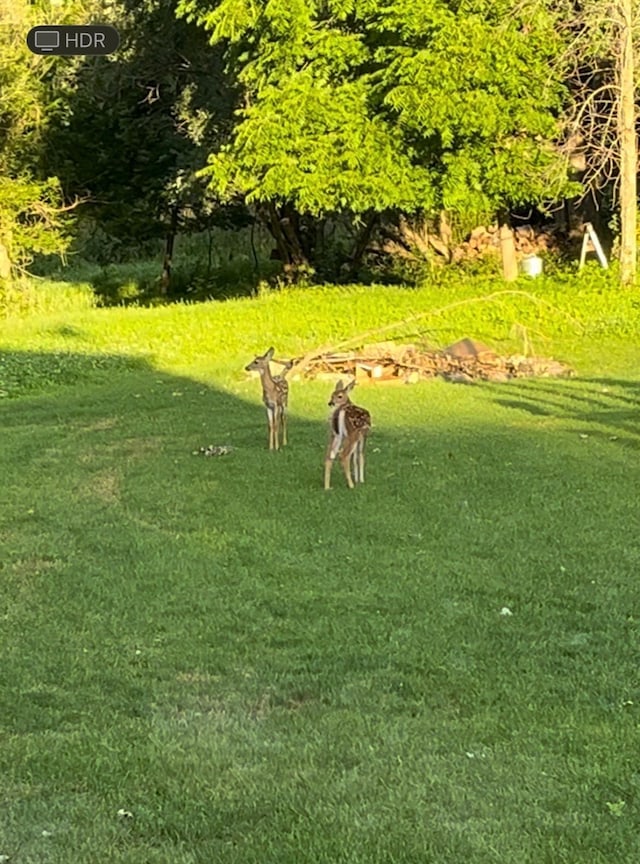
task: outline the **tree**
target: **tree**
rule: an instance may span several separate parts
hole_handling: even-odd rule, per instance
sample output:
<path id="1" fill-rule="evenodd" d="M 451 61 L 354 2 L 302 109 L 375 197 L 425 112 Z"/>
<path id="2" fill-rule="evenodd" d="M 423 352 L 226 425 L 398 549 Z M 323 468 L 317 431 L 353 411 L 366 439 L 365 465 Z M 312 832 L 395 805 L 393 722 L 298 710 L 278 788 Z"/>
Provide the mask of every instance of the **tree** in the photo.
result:
<path id="1" fill-rule="evenodd" d="M 222 0 L 212 6 L 204 0 L 179 0 L 178 12 L 209 30 L 213 44 L 225 44 L 227 62 L 244 90 L 245 103 L 230 142 L 211 154 L 206 174 L 213 190 L 223 198 L 239 194 L 273 212 L 273 208 L 317 216 L 333 212 L 381 212 L 391 207 L 406 212 L 445 210 L 472 219 L 492 215 L 502 208 L 523 203 L 543 203 L 567 192 L 566 162 L 555 145 L 563 96 L 562 82 L 549 80 L 548 67 L 560 45 L 553 14 L 543 9 L 531 14 L 510 0 L 417 0 L 370 0 L 355 5 L 351 0 Z"/>
<path id="2" fill-rule="evenodd" d="M 618 110 L 618 126 L 620 138 L 621 172 L 620 196 L 621 212 L 621 278 L 623 284 L 630 285 L 635 281 L 637 262 L 637 186 L 638 152 L 636 125 L 633 31 L 634 15 L 632 0 L 621 0 L 614 8 L 620 44 L 619 77 L 620 96 Z"/>
<path id="3" fill-rule="evenodd" d="M 572 98 L 567 114 L 566 138 L 571 148 L 579 141 L 585 160 L 584 186 L 587 190 L 608 191 L 620 213 L 620 270 L 622 285 L 629 285 L 635 281 L 637 255 L 636 250 L 637 215 L 637 170 L 638 154 L 636 124 L 635 84 L 640 20 L 637 0 L 611 0 L 607 4 L 594 0 L 569 2 L 552 4 L 567 35 L 567 49 L 560 57 L 560 72 L 570 81 Z"/>
<path id="4" fill-rule="evenodd" d="M 118 250 L 166 239 L 161 286 L 166 290 L 171 276 L 171 260 L 175 235 L 189 226 L 198 228 L 214 215 L 204 182 L 196 177 L 196 171 L 206 163 L 206 154 L 226 138 L 236 97 L 223 72 L 220 49 L 211 49 L 202 30 L 175 17 L 175 0 L 150 0 L 143 4 L 130 0 L 95 0 L 93 16 L 116 25 L 121 35 L 121 49 L 110 57 L 79 58 L 62 69 L 54 83 L 58 98 L 58 109 L 47 138 L 47 168 L 60 177 L 66 196 L 83 195 L 91 200 L 83 210 L 84 222 L 97 226 L 97 234 L 105 239 L 105 248 L 92 253 L 106 263 Z"/>
<path id="5" fill-rule="evenodd" d="M 26 266 L 36 253 L 63 252 L 68 242 L 65 213 L 60 187 L 56 177 L 42 172 L 40 162 L 43 136 L 52 110 L 52 101 L 48 96 L 46 83 L 55 61 L 52 57 L 37 57 L 31 54 L 25 43 L 25 34 L 32 24 L 49 22 L 49 3 L 28 3 L 24 0 L 1 0 L 0 5 L 0 280 L 8 280 L 16 269 Z"/>

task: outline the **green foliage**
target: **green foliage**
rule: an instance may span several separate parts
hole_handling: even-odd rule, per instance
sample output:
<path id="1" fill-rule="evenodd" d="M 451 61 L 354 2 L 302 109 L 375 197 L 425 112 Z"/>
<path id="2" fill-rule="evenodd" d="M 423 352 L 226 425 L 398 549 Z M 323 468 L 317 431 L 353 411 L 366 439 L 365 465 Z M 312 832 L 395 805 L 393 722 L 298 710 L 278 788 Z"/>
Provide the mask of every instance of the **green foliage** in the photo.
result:
<path id="1" fill-rule="evenodd" d="M 34 56 L 29 50 L 25 41 L 25 34 L 36 21 L 43 7 L 42 3 L 30 4 L 23 0 L 13 0 L 0 4 L 0 175 L 9 176 L 23 173 L 34 169 L 38 161 L 39 147 L 45 112 L 44 80 L 52 64 L 52 58 Z"/>
<path id="2" fill-rule="evenodd" d="M 18 319 L 49 315 L 62 316 L 76 314 L 96 306 L 96 298 L 89 283 L 80 280 L 66 283 L 22 277 L 0 283 L 0 318 L 4 317 L 14 322 Z"/>
<path id="3" fill-rule="evenodd" d="M 190 261 L 181 258 L 173 269 L 170 290 L 166 296 L 160 297 L 158 290 L 159 275 L 156 261 L 109 265 L 93 273 L 91 277 L 91 285 L 100 306 L 152 306 L 168 303 L 201 301 L 213 299 L 222 300 L 230 296 L 247 296 L 253 293 L 257 280 L 257 276 L 253 263 L 247 259 L 227 264 L 221 263 L 208 268 L 201 258 Z"/>
<path id="4" fill-rule="evenodd" d="M 428 173 L 411 164 L 411 153 L 399 153 L 391 130 L 380 117 L 367 117 L 367 91 L 363 82 L 326 86 L 314 81 L 312 73 L 302 72 L 279 85 L 264 88 L 259 103 L 247 109 L 233 144 L 225 146 L 204 174 L 221 196 L 245 195 L 248 202 L 272 201 L 292 201 L 298 211 L 317 215 L 345 208 L 359 214 L 371 209 L 379 211 L 394 206 L 410 210 L 433 202 Z"/>
<path id="5" fill-rule="evenodd" d="M 40 257 L 31 269 L 47 281 L 23 280 L 0 295 L 0 312 L 11 315 L 33 312 L 56 311 L 56 289 L 60 300 L 60 313 L 69 308 L 67 304 L 76 286 L 81 292 L 79 303 L 83 308 L 86 300 L 85 289 L 93 304 L 104 306 L 147 306 L 252 295 L 260 278 L 276 277 L 280 263 L 269 260 L 270 244 L 263 233 L 248 228 L 240 229 L 228 226 L 196 234 L 182 235 L 177 239 L 174 251 L 171 285 L 166 295 L 158 295 L 160 244 L 151 242 L 127 249 L 114 244 L 109 247 L 113 263 L 102 264 L 69 254 L 67 266 L 61 267 L 59 259 Z M 97 244 L 115 240 L 98 231 L 93 241 Z M 89 241 L 84 240 L 84 248 L 89 247 Z"/>
<path id="6" fill-rule="evenodd" d="M 200 230 L 216 221 L 216 201 L 207 200 L 203 183 L 194 174 L 206 161 L 205 153 L 218 146 L 231 119 L 235 96 L 224 75 L 220 50 L 209 46 L 204 32 L 174 16 L 175 0 L 154 0 L 140 5 L 132 0 L 118 0 L 114 3 L 98 2 L 101 19 L 114 23 L 121 35 L 121 48 L 113 56 L 80 59 L 59 70 L 55 85 L 59 97 L 56 112 L 49 129 L 45 159 L 48 170 L 60 177 L 66 194 L 90 197 L 82 217 L 106 237 L 106 249 L 95 258 L 105 264 L 118 259 L 120 248 L 129 248 L 166 236 L 173 207 L 179 208 L 178 231 Z M 86 256 L 90 253 L 78 243 L 75 248 Z"/>
<path id="7" fill-rule="evenodd" d="M 4 177 L 0 176 L 0 243 L 4 248 L 12 264 L 24 267 L 32 261 L 35 254 L 61 254 L 68 245 L 67 224 L 64 213 L 61 209 L 62 199 L 59 181 L 55 177 L 41 182 L 32 180 Z"/>
<path id="8" fill-rule="evenodd" d="M 48 2 L 27 3 L 22 0 L 13 0 L 10 4 L 0 4 L 0 259 L 0 276 L 7 277 L 11 268 L 27 266 L 36 254 L 62 253 L 68 244 L 68 220 L 61 209 L 63 198 L 59 181 L 54 172 L 42 171 L 42 149 L 47 127 L 55 110 L 59 94 L 52 92 L 51 79 L 55 76 L 56 58 L 32 55 L 26 44 L 25 34 L 33 24 L 65 23 L 85 7 L 79 2 L 67 3 L 64 9 L 53 10 Z"/>
<path id="9" fill-rule="evenodd" d="M 180 0 L 178 12 L 208 29 L 213 42 L 227 44 L 227 61 L 246 91 L 246 103 L 231 142 L 212 155 L 206 175 L 217 195 L 244 195 L 251 201 L 289 201 L 301 212 L 384 210 L 395 206 L 406 211 L 444 209 L 454 213 L 495 213 L 499 208 L 556 199 L 572 190 L 566 179 L 566 164 L 554 146 L 564 91 L 561 82 L 549 75 L 549 63 L 561 47 L 553 15 L 540 8 L 535 15 L 511 0 L 467 0 L 459 5 L 430 0 L 413 3 L 373 0 L 361 4 L 299 0 L 295 3 L 223 0 L 212 8 L 199 0 Z"/>

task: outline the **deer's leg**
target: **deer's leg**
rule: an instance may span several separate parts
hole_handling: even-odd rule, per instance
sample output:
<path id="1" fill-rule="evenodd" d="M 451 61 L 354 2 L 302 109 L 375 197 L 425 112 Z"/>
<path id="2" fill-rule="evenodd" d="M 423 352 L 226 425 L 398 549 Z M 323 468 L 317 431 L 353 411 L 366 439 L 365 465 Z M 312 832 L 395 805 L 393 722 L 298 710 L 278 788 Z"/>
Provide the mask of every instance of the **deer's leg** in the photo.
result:
<path id="1" fill-rule="evenodd" d="M 356 483 L 364 483 L 364 464 L 365 460 L 364 455 L 365 445 L 365 441 L 364 437 L 358 438 L 354 448 L 352 460 L 353 461 L 354 477 Z"/>
<path id="2" fill-rule="evenodd" d="M 282 423 L 282 407 L 276 404 L 273 409 L 274 413 L 274 437 L 275 449 L 278 450 L 280 449 L 280 439 Z"/>
<path id="3" fill-rule="evenodd" d="M 325 457 L 324 489 L 326 490 L 330 489 L 330 482 L 333 465 L 340 448 L 342 441 L 342 437 L 339 435 L 333 435 L 332 433 Z"/>
<path id="4" fill-rule="evenodd" d="M 324 483 L 324 490 L 330 490 L 331 486 L 331 475 L 333 464 L 333 460 L 329 459 L 325 460 Z"/>
<path id="5" fill-rule="evenodd" d="M 358 472 L 359 478 L 358 482 L 362 484 L 364 481 L 365 450 L 366 442 L 366 438 L 362 438 L 359 443 L 357 450 L 358 456 L 359 471 Z"/>
<path id="6" fill-rule="evenodd" d="M 283 446 L 286 446 L 288 442 L 287 439 L 287 410 L 284 405 L 281 410 L 282 412 L 281 417 L 283 444 Z"/>
<path id="7" fill-rule="evenodd" d="M 351 474 L 351 470 L 352 458 L 357 444 L 357 440 L 348 436 L 340 458 L 347 483 L 349 488 L 354 488 L 354 483 Z"/>
<path id="8" fill-rule="evenodd" d="M 359 483 L 359 473 L 358 450 L 357 444 L 352 452 L 351 457 L 350 464 L 351 468 L 351 472 L 355 483 Z"/>
<path id="9" fill-rule="evenodd" d="M 267 412 L 269 435 L 269 451 L 275 448 L 274 439 L 274 412 L 272 406 L 267 406 Z"/>
<path id="10" fill-rule="evenodd" d="M 351 457 L 345 454 L 342 454 L 341 461 L 347 484 L 349 488 L 354 488 L 354 484 L 353 480 L 351 476 Z"/>

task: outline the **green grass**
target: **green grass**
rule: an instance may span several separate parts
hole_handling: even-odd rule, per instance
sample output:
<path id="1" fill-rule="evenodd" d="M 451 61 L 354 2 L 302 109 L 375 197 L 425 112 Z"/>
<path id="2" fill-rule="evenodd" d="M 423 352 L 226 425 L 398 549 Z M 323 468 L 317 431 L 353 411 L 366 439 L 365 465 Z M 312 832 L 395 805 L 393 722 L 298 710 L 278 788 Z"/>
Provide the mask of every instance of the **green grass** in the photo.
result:
<path id="1" fill-rule="evenodd" d="M 575 363 L 577 379 L 463 387 L 438 382 L 401 388 L 359 388 L 356 399 L 374 415 L 366 486 L 350 493 L 336 469 L 332 493 L 321 490 L 329 384 L 292 382 L 290 448 L 269 454 L 257 383 L 240 372 L 247 359 L 274 342 L 281 357 L 496 288 L 472 283 L 449 289 L 321 289 L 275 292 L 253 300 L 155 309 L 89 309 L 11 320 L 2 325 L 0 572 L 0 681 L 0 852 L 19 864 L 113 861 L 131 864 L 248 864 L 385 862 L 455 864 L 632 864 L 640 854 L 638 735 L 640 720 L 637 492 L 640 475 L 640 377 L 636 362 L 639 306 L 633 295 L 607 292 L 596 286 L 546 283 L 535 292 L 581 321 L 583 327 L 522 297 L 452 310 L 428 322 L 431 338 L 444 342 L 467 334 L 514 348 L 514 321 L 538 332 L 539 350 Z M 224 458 L 195 457 L 191 451 L 209 443 L 230 443 L 236 449 Z"/>

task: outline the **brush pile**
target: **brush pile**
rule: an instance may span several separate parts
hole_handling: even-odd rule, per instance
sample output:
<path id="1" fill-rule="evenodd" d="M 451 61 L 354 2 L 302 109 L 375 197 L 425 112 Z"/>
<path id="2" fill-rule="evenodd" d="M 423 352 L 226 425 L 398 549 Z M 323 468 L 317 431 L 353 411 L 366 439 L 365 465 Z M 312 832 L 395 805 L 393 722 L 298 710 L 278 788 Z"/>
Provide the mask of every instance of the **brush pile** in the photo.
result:
<path id="1" fill-rule="evenodd" d="M 552 359 L 519 355 L 501 357 L 491 348 L 475 340 L 465 338 L 441 350 L 423 350 L 414 345 L 399 345 L 387 342 L 370 345 L 356 351 L 328 353 L 307 360 L 301 373 L 310 378 L 331 380 L 340 375 L 355 377 L 359 383 L 415 383 L 422 380 L 438 377 L 453 383 L 473 383 L 479 381 L 502 382 L 517 378 L 546 377 L 571 377 L 574 371 L 565 364 Z"/>

